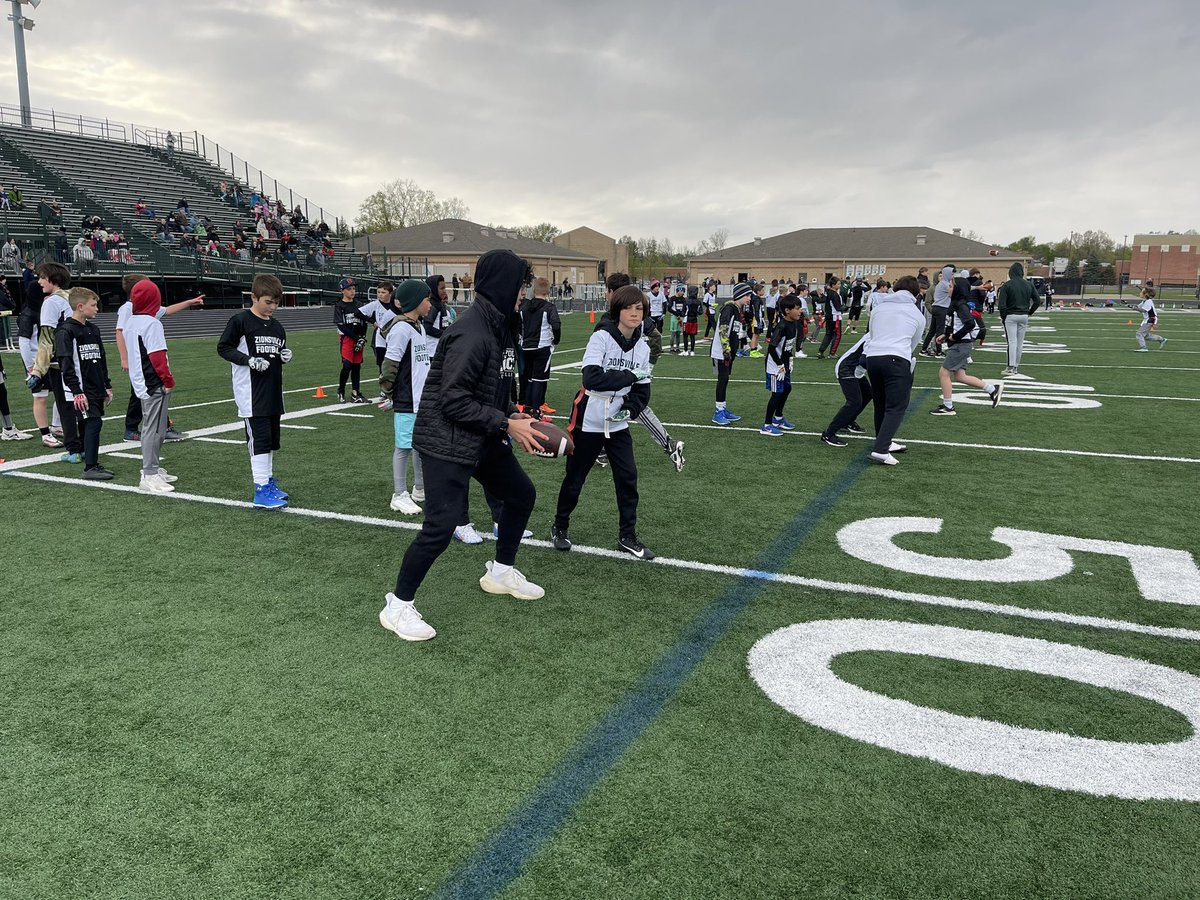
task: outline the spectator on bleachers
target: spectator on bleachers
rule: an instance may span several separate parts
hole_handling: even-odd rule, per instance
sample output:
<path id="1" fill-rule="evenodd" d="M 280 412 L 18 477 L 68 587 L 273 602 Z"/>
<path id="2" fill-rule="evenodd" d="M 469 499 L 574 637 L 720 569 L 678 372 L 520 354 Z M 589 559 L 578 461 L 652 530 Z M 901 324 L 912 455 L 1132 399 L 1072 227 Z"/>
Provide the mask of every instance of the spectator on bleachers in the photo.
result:
<path id="1" fill-rule="evenodd" d="M 306 259 L 306 265 L 310 268 L 317 270 L 323 270 L 325 263 L 325 258 L 323 253 L 318 252 L 317 248 L 310 246 L 307 252 Z"/>
<path id="2" fill-rule="evenodd" d="M 37 208 L 40 220 L 46 225 L 53 226 L 62 226 L 62 221 L 61 208 L 57 203 L 48 198 L 39 201 Z"/>
<path id="3" fill-rule="evenodd" d="M 7 243 L 0 247 L 0 266 L 5 270 L 11 269 L 15 275 L 20 276 L 22 273 L 21 261 L 23 257 L 19 248 L 14 238 L 10 237 Z"/>
<path id="4" fill-rule="evenodd" d="M 11 211 L 11 206 L 7 192 L 0 191 L 0 211 Z"/>
<path id="5" fill-rule="evenodd" d="M 260 218 L 257 221 L 255 230 L 258 237 L 265 240 L 269 237 L 269 230 L 264 219 Z"/>
<path id="6" fill-rule="evenodd" d="M 307 220 L 302 211 L 300 206 L 297 204 L 292 213 L 293 226 L 298 228 L 307 224 Z"/>
<path id="7" fill-rule="evenodd" d="M 250 250 L 242 239 L 237 239 L 232 246 L 235 253 L 240 260 L 245 261 L 251 261 L 251 254 Z"/>
<path id="8" fill-rule="evenodd" d="M 218 242 L 210 238 L 207 242 L 206 247 L 206 253 L 210 256 L 221 256 L 221 247 Z"/>
<path id="9" fill-rule="evenodd" d="M 167 219 L 160 219 L 154 238 L 154 239 L 164 244 L 170 245 L 174 243 L 174 237 Z"/>
<path id="10" fill-rule="evenodd" d="M 247 235 L 242 219 L 238 217 L 235 221 L 233 228 L 234 236 L 246 241 Z"/>
<path id="11" fill-rule="evenodd" d="M 64 265 L 68 264 L 69 241 L 65 227 L 60 227 L 54 239 L 55 251 L 55 257 L 57 262 Z"/>
<path id="12" fill-rule="evenodd" d="M 188 200 L 185 198 L 181 198 L 178 202 L 177 209 L 186 215 L 190 215 L 190 208 Z"/>
<path id="13" fill-rule="evenodd" d="M 192 228 L 192 233 L 196 236 L 198 243 L 205 243 L 208 237 L 208 233 L 203 223 L 204 222 L 197 221 Z"/>
<path id="14" fill-rule="evenodd" d="M 196 236 L 190 233 L 185 233 L 181 236 L 180 247 L 181 251 L 190 254 L 196 254 L 198 248 Z"/>
<path id="15" fill-rule="evenodd" d="M 251 256 L 254 261 L 260 262 L 265 259 L 267 251 L 265 242 L 261 237 L 255 236 L 251 244 L 250 251 Z"/>
<path id="16" fill-rule="evenodd" d="M 16 210 L 25 210 L 25 204 L 22 191 L 18 188 L 16 184 L 13 184 L 8 192 L 8 200 L 10 208 Z"/>
<path id="17" fill-rule="evenodd" d="M 244 195 L 241 189 L 240 185 L 235 185 L 233 191 L 233 206 L 240 208 L 244 206 Z"/>
<path id="18" fill-rule="evenodd" d="M 274 212 L 277 219 L 281 221 L 287 215 L 287 211 L 281 200 L 277 198 L 275 202 Z"/>
<path id="19" fill-rule="evenodd" d="M 89 233 L 104 229 L 104 221 L 98 216 L 93 214 L 84 216 L 82 222 L 82 230 Z"/>
<path id="20" fill-rule="evenodd" d="M 77 267 L 77 271 L 82 275 L 84 272 L 95 273 L 97 270 L 94 253 L 85 236 L 81 236 L 72 250 L 72 257 Z"/>
<path id="21" fill-rule="evenodd" d="M 139 198 L 135 204 L 135 210 L 136 214 L 150 218 L 157 218 L 154 208 L 147 205 L 142 198 Z"/>
<path id="22" fill-rule="evenodd" d="M 175 138 L 173 132 L 168 131 L 166 140 L 167 154 L 169 158 L 173 158 L 175 147 Z"/>

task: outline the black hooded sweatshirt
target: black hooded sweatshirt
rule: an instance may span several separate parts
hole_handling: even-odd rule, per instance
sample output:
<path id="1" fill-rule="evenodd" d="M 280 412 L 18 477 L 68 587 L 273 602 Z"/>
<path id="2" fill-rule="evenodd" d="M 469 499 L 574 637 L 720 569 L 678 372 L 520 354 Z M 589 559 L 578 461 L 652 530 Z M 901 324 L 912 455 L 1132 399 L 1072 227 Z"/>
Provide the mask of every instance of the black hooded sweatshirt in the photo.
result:
<path id="1" fill-rule="evenodd" d="M 451 315 L 449 307 L 440 300 L 438 285 L 446 281 L 442 275 L 433 275 L 425 279 L 430 291 L 431 310 L 422 321 L 427 336 L 440 339 L 444 331 L 451 323 Z"/>
<path id="2" fill-rule="evenodd" d="M 512 394 L 515 369 L 515 310 L 518 294 L 526 283 L 528 264 L 510 250 L 493 250 L 480 257 L 476 269 L 474 302 L 441 337 L 426 381 L 414 429 L 413 445 L 422 455 L 469 466 L 477 466 L 486 442 L 505 440 L 508 418 L 515 410 Z"/>

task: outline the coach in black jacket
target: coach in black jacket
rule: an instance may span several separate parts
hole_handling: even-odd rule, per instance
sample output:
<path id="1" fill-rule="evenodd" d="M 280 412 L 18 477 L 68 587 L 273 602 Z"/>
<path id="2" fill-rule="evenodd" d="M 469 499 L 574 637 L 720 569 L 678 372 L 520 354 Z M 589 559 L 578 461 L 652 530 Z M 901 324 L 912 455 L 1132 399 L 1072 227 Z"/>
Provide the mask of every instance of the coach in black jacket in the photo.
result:
<path id="1" fill-rule="evenodd" d="M 393 600 L 410 605 L 429 568 L 451 541 L 455 526 L 466 521 L 469 481 L 473 476 L 485 490 L 502 502 L 495 559 L 481 581 L 484 590 L 532 599 L 542 596 L 541 589 L 528 583 L 512 566 L 536 497 L 534 486 L 512 453 L 513 440 L 530 452 L 536 448 L 530 416 L 516 412 L 511 396 L 515 368 L 514 319 L 530 276 L 529 264 L 509 250 L 495 250 L 482 255 L 477 265 L 475 285 L 476 301 L 442 335 L 423 390 L 413 432 L 413 446 L 422 456 L 426 502 L 423 527 L 406 552 L 399 572 Z M 493 579 L 494 568 L 502 574 Z"/>

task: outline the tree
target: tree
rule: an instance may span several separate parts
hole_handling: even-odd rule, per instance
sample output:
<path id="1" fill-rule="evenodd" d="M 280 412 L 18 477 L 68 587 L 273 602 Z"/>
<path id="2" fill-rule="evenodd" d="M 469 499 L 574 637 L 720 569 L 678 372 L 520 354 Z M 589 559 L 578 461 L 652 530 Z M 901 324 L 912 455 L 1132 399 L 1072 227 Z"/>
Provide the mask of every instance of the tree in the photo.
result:
<path id="1" fill-rule="evenodd" d="M 707 239 L 712 251 L 718 251 L 722 250 L 726 247 L 729 237 L 729 230 L 725 228 L 719 228 Z"/>
<path id="2" fill-rule="evenodd" d="M 465 218 L 469 213 L 469 207 L 459 198 L 453 197 L 445 201 L 439 201 L 433 192 L 421 188 L 413 179 L 398 179 L 386 183 L 366 198 L 360 206 L 356 224 L 357 228 L 368 233 L 384 232 L 426 223 L 445 218 Z"/>
<path id="3" fill-rule="evenodd" d="M 528 226 L 521 226 L 515 229 L 520 234 L 525 237 L 550 244 L 562 231 L 556 226 L 549 222 L 543 222 L 536 225 Z"/>

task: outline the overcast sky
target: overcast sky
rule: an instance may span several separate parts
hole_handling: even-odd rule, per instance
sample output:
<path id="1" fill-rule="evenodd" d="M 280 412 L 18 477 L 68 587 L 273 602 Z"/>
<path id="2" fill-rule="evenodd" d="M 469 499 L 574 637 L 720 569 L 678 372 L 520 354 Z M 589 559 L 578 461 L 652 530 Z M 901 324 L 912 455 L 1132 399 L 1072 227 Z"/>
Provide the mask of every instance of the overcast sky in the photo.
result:
<path id="1" fill-rule="evenodd" d="M 735 243 L 805 227 L 904 225 L 970 229 L 1001 245 L 1030 232 L 1045 240 L 1093 227 L 1113 234 L 1200 227 L 1200 124 L 1196 102 L 1200 21 L 1195 0 L 1015 0 L 987 5 L 950 0 L 747 0 L 720 3 L 443 0 L 419 5 L 400 0 L 197 0 L 190 2 L 43 0 L 27 40 L 32 106 L 205 134 L 338 215 L 354 218 L 363 198 L 387 179 L 411 178 L 440 197 L 460 196 L 476 221 L 513 225 L 550 221 L 566 230 L 585 224 L 611 235 L 658 236 L 689 245 L 724 227 Z M 6 33 L 0 67 L 14 72 L 12 40 Z M 3 102 L 17 103 L 15 79 L 9 74 Z"/>

